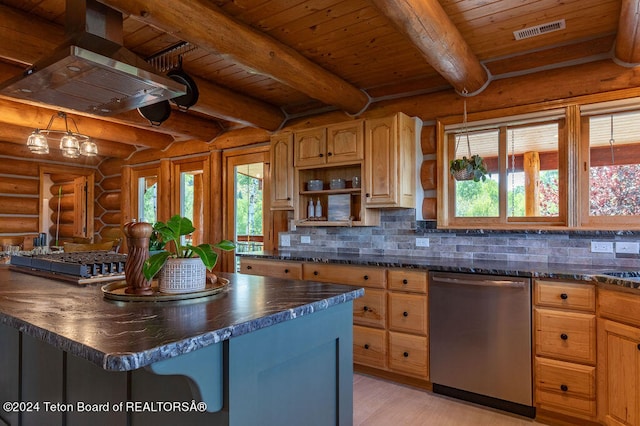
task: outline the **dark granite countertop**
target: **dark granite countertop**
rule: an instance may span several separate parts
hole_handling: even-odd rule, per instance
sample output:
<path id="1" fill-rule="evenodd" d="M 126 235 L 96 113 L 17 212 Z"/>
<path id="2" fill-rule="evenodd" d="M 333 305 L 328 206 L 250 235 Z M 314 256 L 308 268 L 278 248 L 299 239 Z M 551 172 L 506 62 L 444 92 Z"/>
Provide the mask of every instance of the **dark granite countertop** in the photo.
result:
<path id="1" fill-rule="evenodd" d="M 395 268 L 423 269 L 433 271 L 457 272 L 517 276 L 537 278 L 553 278 L 607 284 L 640 290 L 640 265 L 638 269 L 588 265 L 557 264 L 551 263 L 494 261 L 463 259 L 451 259 L 435 257 L 406 257 L 371 255 L 358 255 L 337 253 L 308 251 L 300 252 L 289 252 L 285 251 L 271 252 L 238 253 L 237 256 L 295 261 L 372 266 Z M 620 276 L 605 275 L 612 272 Z"/>
<path id="2" fill-rule="evenodd" d="M 239 274 L 218 274 L 230 280 L 227 290 L 219 294 L 191 300 L 164 302 L 125 302 L 104 300 L 100 285 L 80 286 L 33 276 L 11 270 L 5 266 L 0 266 L 0 323 L 47 342 L 57 348 L 93 362 L 106 370 L 121 371 L 132 370 L 266 327 L 331 307 L 361 297 L 364 293 L 363 288 L 303 281 L 277 279 Z"/>

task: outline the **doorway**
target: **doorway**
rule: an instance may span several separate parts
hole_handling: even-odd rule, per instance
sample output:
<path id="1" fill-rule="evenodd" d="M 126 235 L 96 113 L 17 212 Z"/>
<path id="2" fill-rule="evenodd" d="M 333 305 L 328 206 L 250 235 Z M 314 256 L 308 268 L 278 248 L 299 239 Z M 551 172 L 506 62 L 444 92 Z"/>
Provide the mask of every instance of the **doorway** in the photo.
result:
<path id="1" fill-rule="evenodd" d="M 235 253 L 246 253 L 267 250 L 272 248 L 269 208 L 269 154 L 267 150 L 260 152 L 227 156 L 225 162 L 227 179 L 225 203 L 227 207 L 226 226 L 225 236 L 236 244 Z M 238 261 L 234 260 L 233 267 L 228 263 L 226 270 L 238 271 Z"/>

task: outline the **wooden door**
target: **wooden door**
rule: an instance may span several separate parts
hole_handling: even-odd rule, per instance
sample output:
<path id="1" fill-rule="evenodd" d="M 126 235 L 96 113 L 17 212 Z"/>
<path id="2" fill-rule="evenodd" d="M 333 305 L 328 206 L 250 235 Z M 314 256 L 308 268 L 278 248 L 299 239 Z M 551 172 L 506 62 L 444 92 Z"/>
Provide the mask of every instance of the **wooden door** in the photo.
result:
<path id="1" fill-rule="evenodd" d="M 272 138 L 270 155 L 271 161 L 271 210 L 292 210 L 294 203 L 294 195 L 293 197 L 294 185 L 293 150 L 293 136 L 290 132 L 277 135 Z"/>
<path id="2" fill-rule="evenodd" d="M 397 121 L 396 116 L 367 120 L 365 124 L 365 177 L 366 205 L 371 206 L 395 202 L 396 196 L 395 191 L 397 179 L 395 169 L 397 163 L 395 145 L 397 138 Z"/>
<path id="3" fill-rule="evenodd" d="M 600 418 L 606 425 L 640 425 L 640 328 L 630 326 L 608 320 L 600 319 L 598 323 L 598 334 L 599 338 L 598 347 L 599 352 L 597 369 L 599 378 L 598 383 L 598 394 Z"/>
<path id="4" fill-rule="evenodd" d="M 304 130 L 295 132 L 294 138 L 295 144 L 294 150 L 295 152 L 295 167 L 304 167 L 322 165 L 326 163 L 326 128 L 318 128 L 314 129 Z"/>
<path id="5" fill-rule="evenodd" d="M 363 121 L 358 121 L 354 122 L 349 122 L 327 127 L 327 163 L 342 163 L 358 161 L 363 159 L 364 144 L 363 141 Z"/>

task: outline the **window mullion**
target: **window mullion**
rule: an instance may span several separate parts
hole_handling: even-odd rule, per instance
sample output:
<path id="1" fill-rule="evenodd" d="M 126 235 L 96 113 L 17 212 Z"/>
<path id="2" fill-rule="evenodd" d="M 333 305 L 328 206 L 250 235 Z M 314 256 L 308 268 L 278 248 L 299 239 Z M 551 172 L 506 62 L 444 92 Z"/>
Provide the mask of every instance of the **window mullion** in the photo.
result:
<path id="1" fill-rule="evenodd" d="M 499 222 L 505 224 L 508 222 L 508 204 L 507 200 L 508 194 L 508 186 L 507 163 L 508 152 L 507 143 L 507 127 L 502 125 L 499 129 L 498 160 L 499 178 Z"/>

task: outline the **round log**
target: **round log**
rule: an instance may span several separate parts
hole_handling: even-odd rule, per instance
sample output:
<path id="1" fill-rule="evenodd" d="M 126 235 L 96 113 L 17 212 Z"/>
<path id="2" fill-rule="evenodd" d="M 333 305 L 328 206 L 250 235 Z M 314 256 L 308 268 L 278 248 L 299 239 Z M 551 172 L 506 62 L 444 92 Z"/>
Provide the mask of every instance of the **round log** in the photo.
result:
<path id="1" fill-rule="evenodd" d="M 122 216 L 121 212 L 119 211 L 111 211 L 104 213 L 101 217 L 102 222 L 108 225 L 117 225 L 121 222 Z"/>
<path id="2" fill-rule="evenodd" d="M 39 195 L 39 180 L 31 179 L 27 179 L 8 177 L 3 177 L 0 181 L 0 193 L 9 194 Z"/>
<path id="3" fill-rule="evenodd" d="M 58 199 L 60 199 L 60 211 L 69 210 L 73 211 L 75 204 L 75 198 L 72 196 L 64 196 L 60 198 L 56 196 L 49 199 L 49 208 L 55 212 L 59 211 L 58 210 Z"/>
<path id="4" fill-rule="evenodd" d="M 99 171 L 104 176 L 120 175 L 122 166 L 123 166 L 124 162 L 121 158 L 111 158 L 103 161 L 98 167 Z"/>
<path id="5" fill-rule="evenodd" d="M 74 223 L 75 219 L 75 215 L 73 210 L 61 210 L 60 215 L 60 223 L 69 224 L 70 224 Z M 53 211 L 51 215 L 51 220 L 54 224 L 58 222 L 58 215 L 57 211 Z"/>
<path id="6" fill-rule="evenodd" d="M 106 177 L 100 182 L 100 186 L 103 190 L 107 191 L 112 190 L 120 190 L 122 180 L 120 175 L 116 175 L 114 176 Z"/>
<path id="7" fill-rule="evenodd" d="M 420 177 L 421 183 L 423 190 L 432 190 L 437 188 L 437 164 L 436 160 L 427 160 L 423 161 L 420 169 Z"/>
<path id="8" fill-rule="evenodd" d="M 59 227 L 58 239 L 67 238 L 73 238 L 75 230 L 75 226 L 72 224 L 60 224 Z M 52 236 L 53 234 L 53 239 L 55 239 L 56 233 L 56 224 L 50 226 L 49 231 Z"/>
<path id="9" fill-rule="evenodd" d="M 39 202 L 38 198 L 30 198 L 16 197 L 0 196 L 0 214 L 16 214 L 39 215 Z"/>
<path id="10" fill-rule="evenodd" d="M 436 133 L 436 126 L 432 125 L 433 126 L 423 126 L 421 133 L 421 149 L 423 155 L 436 154 L 437 150 Z"/>
<path id="11" fill-rule="evenodd" d="M 437 198 L 423 198 L 422 211 L 423 219 L 433 219 L 433 220 L 437 219 Z"/>
<path id="12" fill-rule="evenodd" d="M 63 184 L 55 184 L 51 186 L 49 191 L 51 195 L 56 196 L 59 194 L 60 189 L 61 189 L 61 193 L 64 197 L 64 195 L 69 195 L 69 194 L 73 195 L 75 191 L 73 183 L 65 183 Z"/>
<path id="13" fill-rule="evenodd" d="M 39 221 L 38 217 L 0 217 L 0 233 L 39 233 Z"/>
<path id="14" fill-rule="evenodd" d="M 5 174 L 12 174 L 24 176 L 39 177 L 39 171 L 37 166 L 37 162 L 33 161 L 27 161 L 23 160 L 11 159 L 11 161 L 4 161 L 0 162 L 0 173 Z"/>
<path id="15" fill-rule="evenodd" d="M 68 173 L 51 173 L 50 176 L 51 181 L 56 184 L 71 183 L 79 175 Z"/>
<path id="16" fill-rule="evenodd" d="M 120 210 L 120 202 L 121 196 L 120 192 L 112 192 L 110 193 L 104 193 L 98 198 L 98 202 L 107 210 Z"/>

